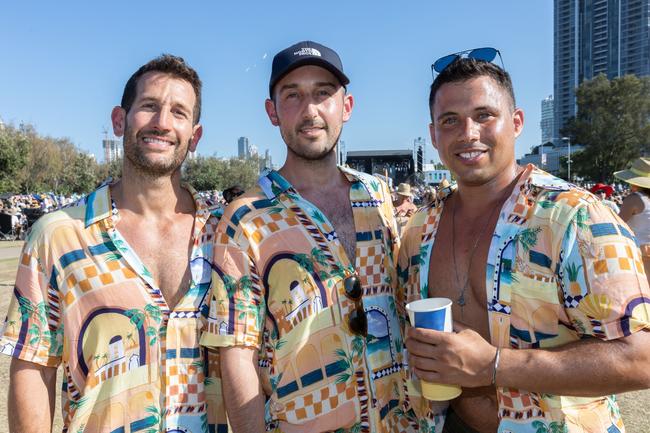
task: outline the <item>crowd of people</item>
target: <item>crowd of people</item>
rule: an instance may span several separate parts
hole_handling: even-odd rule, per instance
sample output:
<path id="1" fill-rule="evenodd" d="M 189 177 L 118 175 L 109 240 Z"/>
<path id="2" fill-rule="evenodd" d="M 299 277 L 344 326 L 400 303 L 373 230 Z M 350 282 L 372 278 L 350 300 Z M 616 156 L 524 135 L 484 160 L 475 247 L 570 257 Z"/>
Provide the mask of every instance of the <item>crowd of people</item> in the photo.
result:
<path id="1" fill-rule="evenodd" d="M 195 151 L 201 138 L 201 79 L 182 58 L 165 54 L 141 66 L 126 82 L 120 105 L 111 110 L 112 131 L 123 140 L 122 177 L 38 221 L 24 247 L 0 344 L 0 353 L 12 356 L 8 399 L 10 432 L 51 432 L 58 366 L 64 367 L 62 405 L 64 431 L 270 432 L 419 432 L 438 433 L 576 431 L 588 433 L 625 431 L 614 394 L 650 387 L 650 289 L 642 263 L 645 254 L 617 212 L 590 192 L 529 165 L 519 166 L 514 157 L 515 142 L 524 128 L 524 111 L 517 107 L 510 75 L 493 61 L 500 52 L 490 47 L 445 55 L 431 66 L 437 74 L 429 90 L 430 140 L 455 179 L 432 189 L 399 184 L 393 193 L 382 179 L 336 164 L 336 144 L 356 105 L 339 55 L 327 46 L 304 40 L 275 54 L 264 110 L 286 144 L 287 158 L 279 170 L 264 170 L 254 188 L 200 193 L 182 183 L 180 167 L 188 151 Z M 615 175 L 636 191 L 621 202 L 621 212 L 642 242 L 649 234 L 646 189 L 650 187 L 650 161 L 642 159 Z M 448 299 L 455 332 L 438 331 L 433 322 L 452 322 L 446 313 L 411 322 L 405 311 L 409 303 L 432 297 Z M 424 392 L 423 382 L 460 387 L 461 394 L 448 401 L 435 401 Z"/>
<path id="2" fill-rule="evenodd" d="M 54 211 L 71 204 L 78 200 L 82 196 L 77 194 L 68 195 L 68 196 L 51 193 L 42 193 L 40 194 L 4 194 L 0 199 L 0 240 L 7 239 L 23 239 L 28 228 L 39 218 L 46 213 Z"/>

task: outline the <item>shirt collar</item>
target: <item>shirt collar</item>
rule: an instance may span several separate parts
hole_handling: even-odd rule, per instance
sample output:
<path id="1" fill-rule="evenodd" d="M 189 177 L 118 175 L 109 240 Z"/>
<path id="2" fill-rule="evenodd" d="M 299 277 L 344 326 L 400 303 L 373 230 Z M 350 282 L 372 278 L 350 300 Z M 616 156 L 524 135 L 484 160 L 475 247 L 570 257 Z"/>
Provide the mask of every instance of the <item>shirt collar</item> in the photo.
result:
<path id="1" fill-rule="evenodd" d="M 538 168 L 532 164 L 527 164 L 525 167 L 525 172 L 530 174 L 526 180 L 532 186 L 548 190 L 565 191 L 571 189 L 572 185 L 567 181 L 552 175 Z"/>
<path id="2" fill-rule="evenodd" d="M 384 198 L 380 183 L 375 177 L 346 167 L 338 166 L 339 169 L 353 185 L 354 194 L 352 194 L 353 201 L 360 201 L 375 200 L 383 204 Z M 295 190 L 288 180 L 281 175 L 278 171 L 267 169 L 262 172 L 258 184 L 268 200 L 274 200 L 281 194 L 290 190 Z"/>
<path id="3" fill-rule="evenodd" d="M 110 183 L 105 183 L 97 189 L 89 194 L 86 198 L 85 227 L 89 226 L 112 216 L 112 200 L 110 192 Z M 204 199 L 199 195 L 197 191 L 188 184 L 182 182 L 181 186 L 190 192 L 194 200 L 196 212 L 197 228 L 203 226 L 208 220 L 211 214 L 211 210 Z"/>

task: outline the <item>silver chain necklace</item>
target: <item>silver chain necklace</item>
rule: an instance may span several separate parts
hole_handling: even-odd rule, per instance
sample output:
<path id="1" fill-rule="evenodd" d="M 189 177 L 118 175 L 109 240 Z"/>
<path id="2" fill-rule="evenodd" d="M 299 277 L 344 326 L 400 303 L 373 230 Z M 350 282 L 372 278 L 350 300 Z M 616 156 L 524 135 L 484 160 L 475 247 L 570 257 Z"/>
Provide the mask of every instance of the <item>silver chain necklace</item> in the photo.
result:
<path id="1" fill-rule="evenodd" d="M 489 216 L 476 239 L 470 253 L 470 256 L 465 281 L 461 286 L 456 257 L 455 229 L 456 211 L 456 203 L 457 197 L 454 197 L 452 212 L 452 246 L 453 260 L 456 283 L 460 288 L 460 292 L 456 301 L 461 310 L 461 320 L 463 317 L 464 307 L 466 304 L 465 293 L 470 281 L 470 271 L 473 258 L 479 242 L 483 236 L 490 222 L 495 211 L 502 200 L 497 200 L 490 212 Z"/>

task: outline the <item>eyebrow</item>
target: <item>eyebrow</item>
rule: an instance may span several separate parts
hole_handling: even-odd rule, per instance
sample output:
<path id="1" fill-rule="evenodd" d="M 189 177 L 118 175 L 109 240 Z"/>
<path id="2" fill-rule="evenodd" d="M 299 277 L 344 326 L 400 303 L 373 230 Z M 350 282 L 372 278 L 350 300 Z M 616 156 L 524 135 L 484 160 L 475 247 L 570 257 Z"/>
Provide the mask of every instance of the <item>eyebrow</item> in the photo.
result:
<path id="1" fill-rule="evenodd" d="M 452 111 L 448 111 L 436 116 L 436 121 L 437 121 L 445 117 L 452 115 L 457 115 L 458 113 Z"/>
<path id="2" fill-rule="evenodd" d="M 160 102 L 161 101 L 157 98 L 152 96 L 143 96 L 139 101 L 140 103 L 147 102 L 153 102 L 159 104 Z M 183 103 L 178 101 L 172 101 L 172 106 L 175 106 L 180 107 L 185 110 L 191 112 L 189 107 Z"/>
<path id="3" fill-rule="evenodd" d="M 486 110 L 491 111 L 496 111 L 496 108 L 491 106 L 485 105 L 481 106 L 480 106 L 473 109 L 473 112 L 477 112 Z M 454 115 L 458 115 L 458 113 L 453 111 L 448 111 L 443 113 L 436 117 L 436 120 L 439 120 L 447 116 Z"/>
<path id="4" fill-rule="evenodd" d="M 339 85 L 329 81 L 323 81 L 321 82 L 316 82 L 315 85 L 317 87 L 330 87 L 334 89 L 336 89 Z M 282 85 L 282 86 L 279 90 L 279 92 L 290 89 L 295 89 L 299 87 L 300 86 L 296 83 L 289 83 L 287 84 Z"/>

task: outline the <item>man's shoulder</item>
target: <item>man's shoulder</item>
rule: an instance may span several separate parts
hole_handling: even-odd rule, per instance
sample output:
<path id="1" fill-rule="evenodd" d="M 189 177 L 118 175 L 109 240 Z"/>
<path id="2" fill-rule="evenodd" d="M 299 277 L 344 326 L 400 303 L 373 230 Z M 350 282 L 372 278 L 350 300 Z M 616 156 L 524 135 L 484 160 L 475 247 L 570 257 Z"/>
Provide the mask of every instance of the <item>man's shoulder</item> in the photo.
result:
<path id="1" fill-rule="evenodd" d="M 51 238 L 54 233 L 62 227 L 68 227 L 76 229 L 85 227 L 86 211 L 87 205 L 84 197 L 76 202 L 66 207 L 46 214 L 39 218 L 31 227 L 28 237 L 28 241 L 45 238 Z"/>
<path id="2" fill-rule="evenodd" d="M 437 211 L 436 206 L 440 204 L 436 201 L 420 207 L 419 207 L 410 218 L 407 224 L 403 230 L 402 239 L 402 245 L 413 243 L 421 243 L 422 233 L 428 228 L 427 223 L 430 217 L 434 215 Z"/>
<path id="3" fill-rule="evenodd" d="M 530 176 L 529 185 L 524 191 L 529 201 L 537 203 L 538 210 L 556 206 L 569 210 L 577 210 L 578 208 L 600 203 L 599 201 L 592 193 L 581 187 L 536 168 L 534 168 Z"/>
<path id="4" fill-rule="evenodd" d="M 277 205 L 277 199 L 269 199 L 258 185 L 255 186 L 247 190 L 241 195 L 236 198 L 225 207 L 221 221 L 224 222 L 231 222 L 236 225 L 239 223 L 244 216 L 252 212 L 255 213 L 262 213 Z"/>

